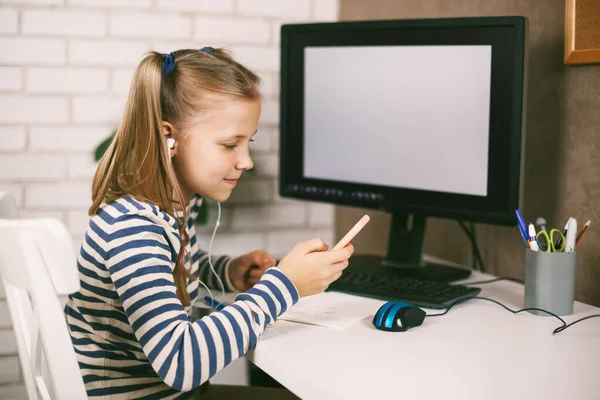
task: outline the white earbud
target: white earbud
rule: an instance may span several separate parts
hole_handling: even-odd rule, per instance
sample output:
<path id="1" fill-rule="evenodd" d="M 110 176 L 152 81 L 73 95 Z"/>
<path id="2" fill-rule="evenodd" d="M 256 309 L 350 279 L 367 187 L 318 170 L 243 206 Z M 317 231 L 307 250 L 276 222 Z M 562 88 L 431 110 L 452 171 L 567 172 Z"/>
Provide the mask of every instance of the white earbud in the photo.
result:
<path id="1" fill-rule="evenodd" d="M 171 138 L 167 138 L 166 142 L 168 150 L 168 155 L 170 159 L 171 157 L 171 150 L 174 146 L 175 142 L 175 139 Z"/>

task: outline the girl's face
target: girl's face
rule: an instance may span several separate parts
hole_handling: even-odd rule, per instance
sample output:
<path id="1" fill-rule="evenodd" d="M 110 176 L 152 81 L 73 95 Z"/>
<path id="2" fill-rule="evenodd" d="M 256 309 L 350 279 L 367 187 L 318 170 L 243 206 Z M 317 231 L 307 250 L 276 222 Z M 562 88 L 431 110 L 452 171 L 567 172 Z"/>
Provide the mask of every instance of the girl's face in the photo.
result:
<path id="1" fill-rule="evenodd" d="M 173 165 L 184 198 L 187 202 L 196 193 L 205 198 L 220 202 L 227 200 L 241 175 L 245 171 L 253 167 L 253 162 L 249 153 L 249 143 L 257 130 L 259 117 L 261 112 L 261 100 L 233 100 L 229 99 L 220 101 L 215 109 L 203 113 L 201 117 L 195 119 L 190 127 L 173 136 L 176 140 L 171 153 Z"/>

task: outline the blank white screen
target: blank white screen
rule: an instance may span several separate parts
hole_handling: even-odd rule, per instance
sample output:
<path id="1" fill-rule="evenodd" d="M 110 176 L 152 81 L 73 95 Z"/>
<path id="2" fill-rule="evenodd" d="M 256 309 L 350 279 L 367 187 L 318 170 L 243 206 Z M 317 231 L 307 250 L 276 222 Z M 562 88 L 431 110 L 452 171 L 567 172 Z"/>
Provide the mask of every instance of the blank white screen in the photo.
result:
<path id="1" fill-rule="evenodd" d="M 374 46 L 370 47 L 309 47 L 305 49 L 304 138 L 304 177 L 473 195 L 487 196 L 489 117 L 491 65 L 491 46 Z"/>

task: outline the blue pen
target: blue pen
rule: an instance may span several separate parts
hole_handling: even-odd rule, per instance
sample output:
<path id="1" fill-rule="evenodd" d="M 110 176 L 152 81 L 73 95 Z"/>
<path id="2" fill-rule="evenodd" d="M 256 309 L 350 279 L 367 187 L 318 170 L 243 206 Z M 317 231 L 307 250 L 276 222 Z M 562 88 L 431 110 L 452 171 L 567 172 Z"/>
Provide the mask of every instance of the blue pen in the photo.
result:
<path id="1" fill-rule="evenodd" d="M 518 222 L 519 230 L 524 241 L 527 246 L 528 244 L 528 231 L 527 226 L 518 208 L 515 212 Z"/>
<path id="2" fill-rule="evenodd" d="M 219 310 L 223 309 L 226 305 L 215 300 L 208 296 L 205 296 L 204 298 L 204 302 L 211 307 L 213 307 L 217 310 Z"/>

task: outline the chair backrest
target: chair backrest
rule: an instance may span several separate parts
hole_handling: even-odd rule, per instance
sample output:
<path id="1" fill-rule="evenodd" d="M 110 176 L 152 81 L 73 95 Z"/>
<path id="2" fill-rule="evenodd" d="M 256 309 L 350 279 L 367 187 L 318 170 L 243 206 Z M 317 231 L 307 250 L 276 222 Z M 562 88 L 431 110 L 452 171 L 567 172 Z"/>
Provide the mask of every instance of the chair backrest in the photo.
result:
<path id="1" fill-rule="evenodd" d="M 79 282 L 73 245 L 70 236 L 63 223 L 55 219 L 22 220 L 5 218 L 8 214 L 0 214 L 0 275 L 3 283 L 16 337 L 23 374 L 29 399 L 85 399 L 87 396 L 59 297 L 79 290 Z M 7 204 L 6 196 L 0 198 L 0 204 Z"/>
<path id="2" fill-rule="evenodd" d="M 18 219 L 18 209 L 16 203 L 12 197 L 8 193 L 0 191 L 0 218 L 5 219 Z"/>

